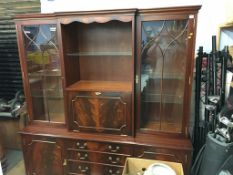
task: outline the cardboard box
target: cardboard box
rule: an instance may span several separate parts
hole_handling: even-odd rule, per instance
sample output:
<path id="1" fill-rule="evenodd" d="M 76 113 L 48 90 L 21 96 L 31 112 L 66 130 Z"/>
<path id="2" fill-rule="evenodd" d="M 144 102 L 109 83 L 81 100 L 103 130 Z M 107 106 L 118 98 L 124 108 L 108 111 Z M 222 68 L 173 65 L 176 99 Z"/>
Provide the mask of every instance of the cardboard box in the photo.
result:
<path id="1" fill-rule="evenodd" d="M 143 169 L 141 168 L 145 168 L 147 169 L 151 164 L 158 163 L 163 163 L 169 166 L 175 171 L 177 175 L 184 175 L 183 172 L 183 168 L 181 163 L 171 162 L 166 161 L 152 160 L 147 159 L 133 158 L 127 158 L 126 161 L 123 171 L 123 174 L 121 175 L 137 175 L 137 172 L 139 172 Z"/>

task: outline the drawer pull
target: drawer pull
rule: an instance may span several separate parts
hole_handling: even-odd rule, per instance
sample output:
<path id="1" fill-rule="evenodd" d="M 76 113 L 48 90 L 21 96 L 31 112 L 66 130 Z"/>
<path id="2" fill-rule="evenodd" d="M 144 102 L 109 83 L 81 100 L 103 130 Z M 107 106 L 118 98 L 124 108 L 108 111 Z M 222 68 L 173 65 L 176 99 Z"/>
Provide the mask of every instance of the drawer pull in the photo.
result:
<path id="1" fill-rule="evenodd" d="M 120 158 L 118 156 L 115 160 L 115 162 L 111 156 L 108 157 L 108 158 L 111 163 L 114 164 L 118 164 L 120 162 Z"/>
<path id="2" fill-rule="evenodd" d="M 67 161 L 68 160 L 64 159 L 63 164 L 63 166 L 66 166 L 67 165 Z"/>
<path id="3" fill-rule="evenodd" d="M 88 158 L 88 154 L 86 152 L 83 157 L 81 154 L 82 153 L 79 153 L 77 154 L 80 160 L 86 160 Z"/>
<path id="4" fill-rule="evenodd" d="M 78 166 L 78 169 L 83 173 L 84 173 L 88 172 L 89 168 L 90 167 L 84 166 L 86 167 Z"/>
<path id="5" fill-rule="evenodd" d="M 114 173 L 112 169 L 110 169 L 109 172 L 110 175 L 120 175 L 121 172 L 118 170 Z"/>
<path id="6" fill-rule="evenodd" d="M 111 152 L 118 152 L 120 149 L 119 145 L 118 147 L 117 145 L 115 149 L 113 149 L 113 148 L 110 144 L 108 147 Z"/>
<path id="7" fill-rule="evenodd" d="M 87 147 L 87 143 L 86 142 L 82 144 L 84 145 L 81 144 L 81 143 L 77 142 L 76 144 L 79 149 L 85 149 Z"/>
<path id="8" fill-rule="evenodd" d="M 101 92 L 95 92 L 95 95 L 98 96 L 102 94 Z"/>

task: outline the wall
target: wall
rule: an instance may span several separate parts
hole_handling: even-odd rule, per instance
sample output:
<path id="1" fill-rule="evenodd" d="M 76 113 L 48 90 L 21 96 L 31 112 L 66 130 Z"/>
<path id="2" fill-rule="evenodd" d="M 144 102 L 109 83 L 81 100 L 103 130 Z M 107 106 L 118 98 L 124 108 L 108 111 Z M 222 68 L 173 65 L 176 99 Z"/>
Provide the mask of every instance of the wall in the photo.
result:
<path id="1" fill-rule="evenodd" d="M 227 21 L 233 20 L 233 0 L 223 0 L 219 1 L 207 0 L 162 0 L 158 1 L 154 0 L 94 0 L 96 1 L 90 0 L 41 0 L 41 9 L 42 13 L 46 13 L 66 11 L 83 11 L 92 10 L 111 9 L 134 8 L 150 8 L 163 7 L 176 6 L 199 5 L 203 5 L 199 13 L 198 18 L 197 38 L 196 43 L 196 51 L 200 45 L 204 47 L 204 51 L 209 52 L 211 49 L 211 39 L 212 35 L 218 35 L 218 29 L 219 25 Z"/>
<path id="2" fill-rule="evenodd" d="M 211 51 L 211 41 L 212 35 L 217 35 L 218 38 L 219 26 L 222 24 L 231 21 L 233 21 L 233 14 L 232 7 L 233 9 L 233 4 L 232 0 L 212 1 L 214 0 L 203 0 L 202 7 L 199 13 L 198 20 L 197 36 L 196 43 L 196 51 L 200 45 L 204 47 L 204 51 L 209 52 Z"/>

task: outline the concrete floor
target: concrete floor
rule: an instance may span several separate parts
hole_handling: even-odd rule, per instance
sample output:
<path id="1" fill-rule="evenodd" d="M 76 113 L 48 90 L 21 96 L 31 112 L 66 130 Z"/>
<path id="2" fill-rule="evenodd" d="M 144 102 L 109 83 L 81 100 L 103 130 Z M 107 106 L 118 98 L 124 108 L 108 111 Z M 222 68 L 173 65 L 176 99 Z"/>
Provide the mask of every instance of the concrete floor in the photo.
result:
<path id="1" fill-rule="evenodd" d="M 22 151 L 18 150 L 7 150 L 6 153 L 7 167 L 7 171 L 2 175 L 26 175 L 25 170 L 23 158 Z"/>
<path id="2" fill-rule="evenodd" d="M 24 161 L 22 160 L 20 160 L 17 164 L 6 173 L 3 175 L 26 175 L 24 165 Z"/>

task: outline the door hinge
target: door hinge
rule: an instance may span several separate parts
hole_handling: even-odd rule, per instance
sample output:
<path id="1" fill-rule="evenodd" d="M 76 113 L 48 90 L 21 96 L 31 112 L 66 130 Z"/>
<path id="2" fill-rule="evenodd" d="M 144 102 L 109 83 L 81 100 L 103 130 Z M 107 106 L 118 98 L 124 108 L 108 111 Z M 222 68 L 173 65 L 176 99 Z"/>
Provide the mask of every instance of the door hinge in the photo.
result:
<path id="1" fill-rule="evenodd" d="M 138 84 L 139 82 L 139 78 L 137 74 L 135 77 L 135 83 Z"/>

